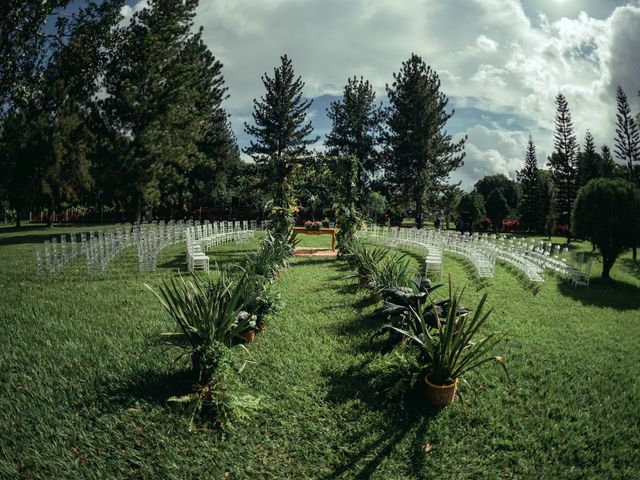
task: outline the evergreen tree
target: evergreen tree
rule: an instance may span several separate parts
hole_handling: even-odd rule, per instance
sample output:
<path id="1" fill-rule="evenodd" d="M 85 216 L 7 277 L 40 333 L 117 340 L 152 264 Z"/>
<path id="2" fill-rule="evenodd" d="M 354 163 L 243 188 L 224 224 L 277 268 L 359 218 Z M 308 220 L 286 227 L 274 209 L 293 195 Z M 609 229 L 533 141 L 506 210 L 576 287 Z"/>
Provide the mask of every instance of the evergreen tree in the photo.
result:
<path id="1" fill-rule="evenodd" d="M 444 130 L 446 122 L 454 115 L 445 111 L 449 99 L 440 91 L 441 84 L 437 73 L 425 64 L 419 56 L 413 54 L 408 60 L 402 63 L 400 72 L 394 75 L 394 83 L 386 88 L 390 104 L 387 114 L 388 132 L 385 136 L 386 150 L 386 173 L 404 198 L 415 203 L 416 215 L 422 213 L 424 200 L 428 194 L 438 190 L 451 172 L 463 164 L 465 138 L 455 142 Z"/>
<path id="2" fill-rule="evenodd" d="M 552 178 L 549 171 L 541 169 L 539 171 L 538 182 L 539 208 L 537 218 L 538 223 L 537 227 L 537 231 L 542 232 L 542 231 L 546 232 L 550 240 L 551 236 L 554 232 L 557 219 L 554 209 L 555 198 L 555 190 Z"/>
<path id="3" fill-rule="evenodd" d="M 530 135 L 524 162 L 524 168 L 517 173 L 518 180 L 520 183 L 522 192 L 519 207 L 520 220 L 524 229 L 535 232 L 540 228 L 541 222 L 541 217 L 539 183 L 539 177 L 540 177 L 535 147 L 532 137 Z"/>
<path id="4" fill-rule="evenodd" d="M 105 78 L 105 85 L 108 96 L 102 103 L 105 122 L 112 130 L 117 148 L 116 163 L 109 168 L 116 172 L 115 177 L 126 184 L 122 190 L 126 197 L 121 199 L 136 211 L 136 219 L 140 219 L 143 209 L 152 209 L 162 205 L 168 208 L 187 203 L 191 200 L 192 187 L 190 179 L 202 149 L 203 130 L 210 120 L 210 110 L 201 106 L 211 97 L 203 97 L 203 83 L 208 84 L 217 67 L 204 68 L 201 62 L 195 61 L 201 48 L 200 33 L 192 34 L 192 28 L 197 0 L 152 0 L 148 7 L 135 14 L 130 24 L 119 31 L 120 39 L 117 52 L 111 60 Z M 210 74 L 203 77 L 203 71 Z"/>
<path id="5" fill-rule="evenodd" d="M 253 125 L 245 124 L 245 131 L 256 139 L 243 151 L 253 157 L 255 161 L 265 165 L 267 169 L 266 174 L 273 200 L 272 220 L 275 231 L 285 233 L 292 220 L 288 212 L 292 204 L 293 175 L 295 167 L 302 157 L 309 154 L 308 147 L 317 141 L 319 137 L 310 137 L 313 131 L 311 122 L 306 122 L 307 113 L 312 101 L 302 99 L 304 84 L 300 76 L 296 78 L 291 60 L 284 54 L 279 67 L 274 68 L 273 78 L 266 74 L 261 78 L 267 92 L 259 101 L 254 99 Z"/>
<path id="6" fill-rule="evenodd" d="M 615 153 L 619 160 L 625 164 L 629 180 L 638 183 L 639 176 L 636 175 L 636 167 L 634 162 L 640 162 L 640 133 L 635 120 L 632 115 L 626 94 L 619 85 L 616 93 L 617 105 L 617 112 Z"/>
<path id="7" fill-rule="evenodd" d="M 549 165 L 555 189 L 555 200 L 554 208 L 559 222 L 563 224 L 569 224 L 571 217 L 572 206 L 577 192 L 577 171 L 576 167 L 577 145 L 570 112 L 567 101 L 563 94 L 558 94 L 556 98 L 556 108 L 554 142 L 555 150 L 549 159 Z"/>
<path id="8" fill-rule="evenodd" d="M 587 130 L 585 137 L 585 141 L 583 149 L 578 155 L 577 160 L 577 166 L 578 186 L 581 187 L 585 185 L 592 179 L 596 178 L 609 177 L 613 174 L 612 167 L 609 162 L 605 161 L 601 155 L 597 153 L 595 143 L 592 134 Z"/>
<path id="9" fill-rule="evenodd" d="M 332 102 L 327 111 L 327 116 L 332 122 L 332 130 L 327 136 L 326 145 L 330 154 L 336 156 L 355 156 L 358 161 L 358 172 L 356 181 L 362 198 L 371 178 L 378 168 L 377 160 L 378 156 L 376 146 L 380 138 L 383 113 L 382 106 L 375 106 L 375 92 L 372 85 L 362 78 L 358 78 L 349 79 L 344 89 L 342 100 Z"/>
<path id="10" fill-rule="evenodd" d="M 267 163 L 275 160 L 280 161 L 287 156 L 294 161 L 309 154 L 308 147 L 317 141 L 319 137 L 310 137 L 313 131 L 311 121 L 305 123 L 308 110 L 313 100 L 302 100 L 304 84 L 300 76 L 296 78 L 291 60 L 285 54 L 281 59 L 281 66 L 274 68 L 274 74 L 272 78 L 266 74 L 261 78 L 267 92 L 259 101 L 254 99 L 254 109 L 253 113 L 254 125 L 245 124 L 245 131 L 257 140 L 251 141 L 249 147 L 244 150 L 246 154 L 251 155 L 258 163 Z"/>

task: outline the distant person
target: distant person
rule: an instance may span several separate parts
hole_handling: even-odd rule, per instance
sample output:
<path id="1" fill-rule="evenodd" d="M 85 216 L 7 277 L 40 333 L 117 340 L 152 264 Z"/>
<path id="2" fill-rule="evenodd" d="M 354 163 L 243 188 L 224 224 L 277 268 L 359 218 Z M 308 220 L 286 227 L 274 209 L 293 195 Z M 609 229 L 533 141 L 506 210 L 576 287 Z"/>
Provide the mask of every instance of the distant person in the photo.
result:
<path id="1" fill-rule="evenodd" d="M 415 221 L 417 230 L 418 229 L 422 229 L 423 225 L 423 217 L 422 213 L 419 213 L 416 217 Z"/>
<path id="2" fill-rule="evenodd" d="M 438 230 L 440 229 L 441 219 L 439 215 L 436 215 L 434 222 L 434 226 L 436 230 Z"/>

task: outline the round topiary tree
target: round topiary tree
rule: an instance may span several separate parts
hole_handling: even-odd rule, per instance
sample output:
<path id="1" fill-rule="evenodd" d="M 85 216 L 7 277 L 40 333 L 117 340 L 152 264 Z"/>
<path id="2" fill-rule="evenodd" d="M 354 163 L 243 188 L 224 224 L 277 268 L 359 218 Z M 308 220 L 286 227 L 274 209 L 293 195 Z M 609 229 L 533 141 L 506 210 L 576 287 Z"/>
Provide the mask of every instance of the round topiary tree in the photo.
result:
<path id="1" fill-rule="evenodd" d="M 620 179 L 610 179 L 601 178 L 592 180 L 579 190 L 573 209 L 572 220 L 575 236 L 582 238 L 589 238 L 599 248 L 603 259 L 603 265 L 602 278 L 610 279 L 610 271 L 618 256 L 627 248 L 632 247 L 640 229 L 640 192 L 630 182 Z"/>
<path id="2" fill-rule="evenodd" d="M 509 214 L 509 206 L 505 197 L 500 189 L 494 189 L 488 196 L 485 203 L 486 214 L 490 218 L 495 232 L 502 230 L 502 222 Z"/>

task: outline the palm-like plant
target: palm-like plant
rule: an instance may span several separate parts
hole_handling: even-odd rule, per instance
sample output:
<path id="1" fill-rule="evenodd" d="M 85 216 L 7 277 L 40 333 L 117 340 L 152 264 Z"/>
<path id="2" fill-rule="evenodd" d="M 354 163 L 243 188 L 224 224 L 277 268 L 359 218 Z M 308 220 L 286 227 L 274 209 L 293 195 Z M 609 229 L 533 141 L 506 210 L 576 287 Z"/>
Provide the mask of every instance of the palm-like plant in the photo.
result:
<path id="1" fill-rule="evenodd" d="M 397 253 L 386 258 L 380 263 L 376 267 L 370 275 L 369 289 L 375 294 L 381 294 L 386 290 L 398 288 L 409 288 L 413 281 L 416 271 L 415 269 L 411 267 L 410 262 L 406 255 Z"/>
<path id="2" fill-rule="evenodd" d="M 147 285 L 179 327 L 179 332 L 162 334 L 162 338 L 166 344 L 184 349 L 186 354 L 190 354 L 195 369 L 199 371 L 201 378 L 206 380 L 217 367 L 223 351 L 221 347 L 229 347 L 240 334 L 251 327 L 252 316 L 246 310 L 248 305 L 254 304 L 258 294 L 253 277 L 245 272 L 236 279 L 232 279 L 226 270 L 220 270 L 216 279 L 212 280 L 203 276 L 194 275 L 187 281 L 181 276 L 164 282 L 157 292 Z"/>
<path id="3" fill-rule="evenodd" d="M 487 294 L 483 295 L 474 315 L 460 314 L 460 303 L 464 290 L 458 294 L 451 294 L 451 283 L 449 283 L 449 306 L 446 316 L 446 321 L 441 321 L 436 309 L 436 322 L 437 326 L 435 333 L 431 332 L 421 309 L 410 308 L 411 313 L 415 318 L 419 331 L 412 332 L 389 325 L 390 329 L 394 330 L 411 340 L 420 348 L 422 362 L 430 382 L 435 385 L 444 385 L 449 381 L 455 381 L 468 372 L 490 362 L 496 362 L 501 366 L 508 378 L 508 374 L 503 357 L 489 354 L 492 350 L 504 337 L 492 333 L 480 340 L 473 340 L 492 312 L 482 313 Z"/>

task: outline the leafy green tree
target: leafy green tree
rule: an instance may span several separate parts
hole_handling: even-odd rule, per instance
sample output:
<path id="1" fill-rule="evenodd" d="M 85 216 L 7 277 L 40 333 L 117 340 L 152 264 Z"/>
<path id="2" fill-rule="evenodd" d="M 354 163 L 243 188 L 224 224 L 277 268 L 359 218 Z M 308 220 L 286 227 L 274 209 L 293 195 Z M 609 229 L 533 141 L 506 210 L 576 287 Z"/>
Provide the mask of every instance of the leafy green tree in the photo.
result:
<path id="1" fill-rule="evenodd" d="M 455 112 L 446 113 L 448 98 L 440 91 L 441 83 L 437 73 L 425 64 L 419 56 L 412 54 L 408 60 L 402 63 L 400 71 L 394 75 L 394 83 L 386 88 L 390 104 L 387 114 L 387 124 L 388 130 L 385 136 L 386 174 L 404 198 L 414 203 L 416 214 L 423 213 L 423 205 L 428 193 L 439 189 L 446 180 L 451 172 L 463 164 L 465 137 L 455 143 L 444 129 L 447 122 Z"/>
<path id="2" fill-rule="evenodd" d="M 554 142 L 555 149 L 548 161 L 555 189 L 554 209 L 559 222 L 569 225 L 573 204 L 577 190 L 577 179 L 576 158 L 578 149 L 571 116 L 566 98 L 561 93 L 556 96 L 556 108 Z"/>
<path id="3" fill-rule="evenodd" d="M 486 213 L 482 196 L 476 192 L 462 194 L 458 202 L 456 209 L 459 216 L 465 223 L 469 230 L 475 229 L 479 223 L 483 221 L 486 217 Z"/>
<path id="4" fill-rule="evenodd" d="M 356 180 L 362 199 L 372 177 L 378 169 L 378 152 L 376 148 L 380 139 L 384 111 L 381 105 L 375 105 L 375 92 L 372 85 L 362 78 L 349 78 L 343 92 L 342 100 L 332 102 L 327 111 L 327 116 L 332 122 L 332 130 L 327 136 L 325 143 L 331 156 L 355 156 L 358 160 L 358 174 Z"/>
<path id="5" fill-rule="evenodd" d="M 493 226 L 494 232 L 500 231 L 502 228 L 502 222 L 508 216 L 511 211 L 505 197 L 504 196 L 501 189 L 494 189 L 487 198 L 485 202 L 485 207 L 487 215 L 491 220 Z"/>
<path id="6" fill-rule="evenodd" d="M 541 222 L 539 181 L 540 173 L 537 163 L 537 159 L 535 147 L 532 137 L 530 135 L 524 162 L 524 168 L 516 173 L 521 186 L 521 194 L 519 206 L 520 220 L 525 230 L 534 231 L 538 230 Z"/>
<path id="7" fill-rule="evenodd" d="M 435 213 L 441 213 L 444 221 L 446 230 L 449 230 L 450 226 L 450 220 L 456 212 L 456 209 L 461 198 L 464 193 L 458 185 L 445 185 L 432 199 L 432 201 Z"/>
<path id="8" fill-rule="evenodd" d="M 18 104 L 23 106 L 33 93 L 34 84 L 38 84 L 41 73 L 52 42 L 59 43 L 63 40 L 45 31 L 46 21 L 50 16 L 55 16 L 69 4 L 71 0 L 4 0 L 0 5 L 0 104 L 6 106 Z"/>
<path id="9" fill-rule="evenodd" d="M 368 217 L 375 220 L 377 216 L 382 215 L 385 211 L 387 207 L 387 199 L 380 193 L 375 191 L 371 191 L 367 193 L 366 197 L 363 202 L 365 211 L 367 213 Z"/>
<path id="10" fill-rule="evenodd" d="M 120 1 L 110 0 L 99 3 L 91 3 L 71 15 L 58 15 L 55 32 L 46 34 L 39 30 L 32 32 L 38 39 L 8 50 L 10 55 L 32 55 L 29 59 L 20 60 L 21 69 L 27 78 L 19 80 L 11 77 L 11 73 L 4 70 L 2 82 L 13 85 L 14 89 L 5 98 L 5 122 L 2 141 L 4 154 L 0 160 L 0 167 L 5 173 L 7 195 L 21 214 L 28 202 L 39 204 L 45 200 L 51 213 L 56 204 L 76 200 L 92 186 L 90 163 L 95 139 L 88 126 L 92 100 L 99 88 L 98 80 L 103 69 L 104 51 L 108 48 L 112 28 L 119 19 Z M 14 28 L 26 28 L 23 23 L 29 21 L 29 15 L 52 11 L 67 2 L 53 2 L 48 6 L 43 3 L 44 11 L 29 3 L 25 4 L 27 18 Z M 4 64 L 9 70 L 17 64 L 9 58 Z M 29 129 L 21 132 L 19 126 L 27 124 Z M 49 214 L 49 225 L 53 218 Z M 26 76 L 26 69 L 32 73 Z"/>
<path id="11" fill-rule="evenodd" d="M 211 145 L 207 138 L 213 116 L 217 115 L 217 102 L 225 93 L 221 85 L 220 66 L 206 51 L 201 40 L 201 32 L 192 33 L 193 21 L 198 0 L 152 0 L 148 7 L 135 14 L 130 24 L 120 29 L 118 47 L 108 66 L 105 77 L 106 98 L 101 104 L 105 121 L 117 138 L 116 165 L 112 166 L 121 182 L 125 184 L 126 200 L 136 212 L 136 218 L 140 219 L 143 209 L 151 209 L 163 206 L 182 205 L 192 200 L 193 186 L 191 182 L 193 172 Z"/>
<path id="12" fill-rule="evenodd" d="M 519 189 L 519 185 L 515 182 L 502 174 L 498 174 L 494 175 L 486 176 L 476 182 L 473 190 L 482 195 L 485 200 L 486 200 L 492 191 L 497 189 L 501 191 L 506 200 L 510 210 L 515 211 L 517 210 L 520 194 Z"/>
<path id="13" fill-rule="evenodd" d="M 575 234 L 580 237 L 590 239 L 598 248 L 602 255 L 603 263 L 602 278 L 610 279 L 610 271 L 619 255 L 626 249 L 634 245 L 640 231 L 640 217 L 628 213 L 640 211 L 640 192 L 634 185 L 624 179 L 594 179 L 581 189 L 578 194 L 573 211 L 573 225 Z"/>

